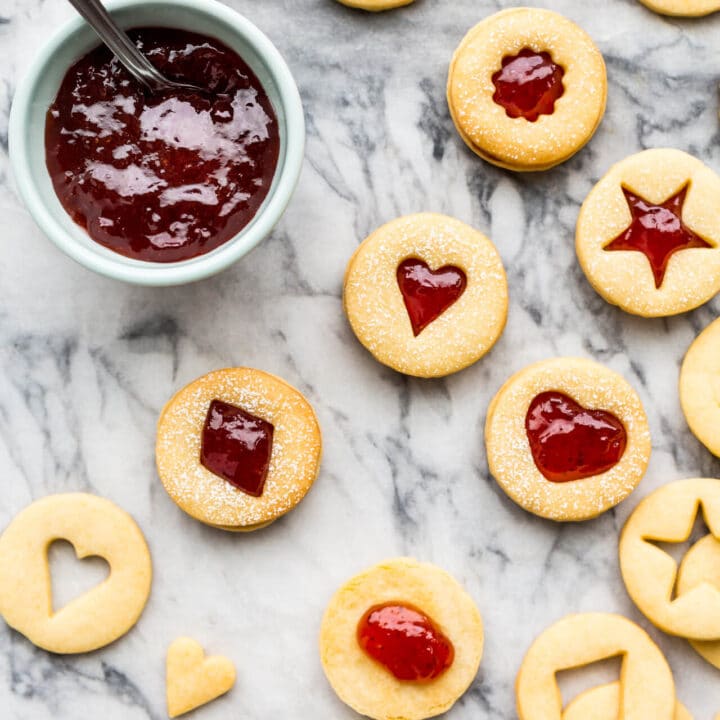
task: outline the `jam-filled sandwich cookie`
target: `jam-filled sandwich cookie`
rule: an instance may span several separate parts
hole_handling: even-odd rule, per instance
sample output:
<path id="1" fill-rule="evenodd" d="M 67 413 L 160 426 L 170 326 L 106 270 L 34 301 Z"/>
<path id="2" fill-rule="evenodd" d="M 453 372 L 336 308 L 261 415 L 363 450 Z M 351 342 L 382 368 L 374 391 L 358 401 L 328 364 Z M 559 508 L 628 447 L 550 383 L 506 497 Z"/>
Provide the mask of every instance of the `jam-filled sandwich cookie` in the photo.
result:
<path id="1" fill-rule="evenodd" d="M 487 454 L 490 471 L 505 492 L 523 508 L 539 516 L 558 521 L 581 521 L 595 517 L 621 502 L 633 491 L 644 475 L 649 461 L 651 446 L 648 422 L 640 398 L 623 377 L 598 363 L 581 358 L 558 358 L 531 365 L 510 378 L 495 396 L 488 411 L 485 432 Z"/>
<path id="2" fill-rule="evenodd" d="M 618 682 L 593 688 L 583 693 L 569 704 L 562 715 L 562 720 L 616 720 L 620 717 L 621 701 L 621 690 L 623 686 Z M 673 720 L 693 720 L 692 715 L 679 701 L 676 705 L 675 714 Z"/>
<path id="3" fill-rule="evenodd" d="M 682 366 L 680 377 L 680 398 L 683 412 L 692 432 L 714 455 L 720 457 L 720 320 L 716 320 L 699 335 L 688 350 Z"/>
<path id="4" fill-rule="evenodd" d="M 128 514 L 108 500 L 88 494 L 75 493 L 49 496 L 35 502 L 17 515 L 0 537 L 0 613 L 7 623 L 39 647 L 54 653 L 69 654 L 88 652 L 105 646 L 123 636 L 136 623 L 146 604 L 151 588 L 152 570 L 150 554 L 142 532 Z M 98 555 L 108 563 L 110 571 L 107 579 L 59 609 L 54 610 L 47 549 L 58 539 L 72 544 L 79 559 Z"/>
<path id="5" fill-rule="evenodd" d="M 459 371 L 477 361 L 489 351 L 501 335 L 506 323 L 508 303 L 507 279 L 499 254 L 491 241 L 478 231 L 455 219 L 444 215 L 425 213 L 398 218 L 381 227 L 364 240 L 349 262 L 344 281 L 344 307 L 353 330 L 361 343 L 382 363 L 402 373 L 420 377 L 440 377 Z"/>
<path id="6" fill-rule="evenodd" d="M 567 616 L 543 632 L 532 645 L 525 656 L 516 680 L 517 708 L 520 720 L 560 720 L 564 719 L 561 695 L 556 675 L 560 671 L 578 668 L 618 656 L 622 656 L 623 664 L 616 714 L 607 715 L 608 720 L 616 720 L 619 707 L 623 709 L 622 720 L 675 720 L 676 703 L 674 681 L 669 665 L 660 650 L 642 629 L 627 619 L 618 615 L 597 613 Z M 571 715 L 584 720 L 597 716 Z"/>
<path id="7" fill-rule="evenodd" d="M 447 90 L 449 109 L 458 132 L 469 147 L 483 159 L 498 166 L 517 171 L 538 171 L 548 169 L 567 160 L 581 149 L 593 136 L 605 112 L 607 92 L 606 68 L 602 55 L 588 34 L 565 17 L 549 10 L 530 8 L 512 8 L 490 16 L 469 31 L 454 54 L 450 67 Z"/>
<path id="8" fill-rule="evenodd" d="M 415 0 L 337 0 L 342 4 L 350 7 L 373 12 L 378 12 L 392 9 L 411 4 Z"/>
<path id="9" fill-rule="evenodd" d="M 650 9 L 660 14 L 679 17 L 698 17 L 708 15 L 715 12 L 720 11 L 720 0 L 639 0 Z"/>
<path id="10" fill-rule="evenodd" d="M 686 578 L 684 589 L 677 586 L 678 594 L 674 597 L 678 572 L 677 562 L 656 543 L 684 543 L 690 536 L 697 516 L 701 509 L 711 535 L 720 540 L 720 479 L 701 478 L 673 482 L 662 487 L 643 500 L 628 519 L 620 537 L 619 554 L 622 576 L 629 595 L 642 613 L 654 624 L 666 633 L 696 640 L 720 640 L 720 588 L 712 583 L 702 582 L 692 587 L 692 577 Z"/>
<path id="11" fill-rule="evenodd" d="M 706 535 L 689 549 L 681 562 L 677 579 L 677 594 L 681 596 L 703 585 L 707 585 L 720 589 L 720 541 L 712 535 Z M 690 644 L 704 659 L 715 667 L 720 669 L 720 637 L 716 640 L 690 640 Z"/>
<path id="12" fill-rule="evenodd" d="M 720 193 L 720 177 L 699 160 L 681 151 L 669 149 L 652 149 L 629 157 L 615 165 L 593 189 L 583 204 L 577 224 L 576 249 L 580 263 L 591 285 L 604 299 L 630 313 L 647 317 L 669 316 L 691 310 L 705 303 L 720 291 L 720 204 L 716 201 Z"/>
<path id="13" fill-rule="evenodd" d="M 482 618 L 478 609 L 469 595 L 446 571 L 406 557 L 384 562 L 353 578 L 334 595 L 324 615 L 320 635 L 321 661 L 328 680 L 340 699 L 358 712 L 376 720 L 422 720 L 445 713 L 466 691 L 476 676 L 482 656 L 484 639 Z"/>
<path id="14" fill-rule="evenodd" d="M 189 515 L 207 524 L 229 531 L 252 531 L 266 526 L 295 507 L 311 488 L 318 474 L 321 452 L 321 433 L 314 411 L 304 397 L 295 389 L 277 377 L 261 371 L 247 368 L 231 368 L 213 372 L 200 378 L 178 392 L 163 409 L 157 431 L 156 459 L 159 476 L 170 497 Z"/>

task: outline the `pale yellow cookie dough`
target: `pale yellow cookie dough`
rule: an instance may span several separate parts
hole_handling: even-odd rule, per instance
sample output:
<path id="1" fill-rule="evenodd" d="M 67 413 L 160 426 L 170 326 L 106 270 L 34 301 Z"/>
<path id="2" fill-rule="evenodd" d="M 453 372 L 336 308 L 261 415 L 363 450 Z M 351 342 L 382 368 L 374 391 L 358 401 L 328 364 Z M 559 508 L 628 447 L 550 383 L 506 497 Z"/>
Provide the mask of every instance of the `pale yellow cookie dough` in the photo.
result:
<path id="1" fill-rule="evenodd" d="M 704 478 L 676 481 L 663 486 L 641 501 L 628 520 L 620 537 L 619 554 L 621 571 L 628 593 L 643 614 L 654 624 L 666 633 L 699 640 L 720 640 L 720 589 L 708 583 L 701 584 L 673 599 L 678 569 L 674 559 L 654 543 L 683 543 L 689 538 L 698 512 L 701 507 L 709 530 L 716 538 L 720 538 L 720 480 Z"/>
<path id="2" fill-rule="evenodd" d="M 720 2 L 717 0 L 639 0 L 650 9 L 660 14 L 679 17 L 698 17 L 708 15 L 720 10 Z"/>
<path id="3" fill-rule="evenodd" d="M 623 377 L 599 363 L 581 358 L 556 358 L 534 364 L 515 374 L 502 386 L 489 406 L 485 428 L 486 450 L 490 472 L 509 497 L 526 510 L 542 517 L 557 521 L 582 521 L 595 517 L 621 502 L 635 489 L 646 471 L 651 451 L 650 434 L 646 415 L 640 398 Z M 551 482 L 541 473 L 534 461 L 525 426 L 528 409 L 535 397 L 546 391 L 556 391 L 567 395 L 587 409 L 598 409 L 613 413 L 623 424 L 627 434 L 627 447 L 619 462 L 611 469 L 600 475 L 563 483 Z"/>
<path id="4" fill-rule="evenodd" d="M 78 493 L 48 496 L 33 503 L 16 516 L 0 537 L 0 611 L 6 622 L 40 648 L 59 654 L 69 654 L 87 652 L 106 646 L 128 632 L 137 621 L 145 606 L 150 592 L 152 573 L 150 554 L 140 528 L 127 513 L 108 500 L 93 495 Z M 56 540 L 65 540 L 72 544 L 79 559 L 98 555 L 108 563 L 111 572 L 104 581 L 58 610 L 53 612 L 51 580 L 48 562 L 48 548 Z"/>
<path id="5" fill-rule="evenodd" d="M 678 595 L 682 595 L 704 584 L 720 589 L 720 541 L 711 535 L 707 535 L 692 546 L 687 552 L 680 565 L 677 581 L 677 589 Z M 691 646 L 708 662 L 720 670 L 720 639 L 704 641 L 689 641 Z"/>
<path id="6" fill-rule="evenodd" d="M 166 689 L 168 714 L 171 719 L 191 711 L 216 699 L 231 690 L 236 680 L 236 672 L 233 662 L 224 656 L 205 656 L 202 646 L 193 639 L 182 637 L 174 641 L 168 649 L 166 664 Z"/>
<path id="7" fill-rule="evenodd" d="M 415 0 L 337 0 L 342 4 L 353 8 L 376 12 L 388 10 L 411 4 Z"/>
<path id="8" fill-rule="evenodd" d="M 562 720 L 562 696 L 557 683 L 556 673 L 619 656 L 623 659 L 620 683 L 623 720 L 674 720 L 676 701 L 674 683 L 670 668 L 661 651 L 641 628 L 620 615 L 596 613 L 568 616 L 551 626 L 536 639 L 525 656 L 516 680 L 517 707 L 520 720 Z"/>
<path id="9" fill-rule="evenodd" d="M 563 714 L 562 720 L 618 720 L 620 715 L 621 689 L 620 683 L 616 682 L 591 689 L 580 695 L 568 705 Z M 693 720 L 692 716 L 682 704 L 678 702 L 675 711 L 674 720 Z"/>
<path id="10" fill-rule="evenodd" d="M 378 361 L 404 374 L 427 378 L 445 376 L 463 369 L 477 361 L 489 351 L 503 332 L 507 318 L 508 300 L 507 280 L 500 256 L 491 241 L 478 231 L 456 219 L 439 214 L 421 213 L 396 219 L 379 228 L 363 241 L 348 264 L 344 285 L 344 307 L 352 328 L 359 340 Z M 423 260 L 433 270 L 449 265 L 459 267 L 467 276 L 467 286 L 461 297 L 416 337 L 414 333 L 397 280 L 397 268 L 408 257 Z"/>
<path id="11" fill-rule="evenodd" d="M 680 399 L 684 415 L 694 435 L 715 455 L 720 457 L 720 318 L 706 328 L 694 341 L 685 356 L 680 375 Z"/>
<path id="12" fill-rule="evenodd" d="M 581 149 L 592 137 L 604 116 L 607 93 L 607 82 L 605 64 L 601 54 L 588 34 L 570 20 L 553 11 L 535 8 L 511 8 L 490 16 L 469 31 L 454 54 L 450 67 L 447 89 L 448 106 L 457 130 L 468 146 L 486 161 L 511 170 L 528 171 L 545 170 L 567 160 Z M 556 101 L 554 113 L 540 116 L 536 122 L 508 116 L 504 107 L 494 101 L 495 88 L 492 77 L 501 68 L 503 58 L 517 54 L 526 47 L 538 52 L 549 52 L 554 62 L 564 68 L 564 94 Z"/>
<path id="13" fill-rule="evenodd" d="M 329 682 L 342 701 L 360 713 L 376 720 L 422 720 L 445 713 L 467 690 L 477 673 L 482 655 L 484 639 L 482 618 L 473 600 L 451 575 L 440 568 L 408 558 L 397 558 L 377 565 L 351 579 L 332 598 L 323 617 L 320 635 L 320 654 L 323 667 Z M 443 675 L 428 683 L 401 682 L 362 650 L 356 639 L 357 624 L 369 608 L 387 602 L 404 602 L 418 608 L 430 617 L 454 645 L 455 655 L 453 663 Z"/>
<path id="14" fill-rule="evenodd" d="M 156 448 L 156 461 L 159 476 L 168 494 L 181 509 L 196 519 L 223 530 L 247 532 L 263 528 L 292 509 L 305 497 L 318 475 L 321 453 L 321 432 L 313 409 L 301 393 L 279 378 L 261 371 L 247 368 L 230 368 L 212 372 L 196 380 L 178 392 L 163 409 L 158 424 Z M 270 464 L 263 494 L 259 497 L 250 496 L 205 468 L 200 461 L 202 433 L 209 407 L 213 400 L 219 400 L 238 407 L 272 424 L 274 431 Z"/>
<path id="15" fill-rule="evenodd" d="M 581 208 L 576 231 L 576 249 L 579 261 L 591 285 L 606 301 L 630 313 L 646 317 L 669 316 L 689 311 L 705 303 L 720 291 L 720 204 L 716 201 L 720 193 L 720 177 L 699 160 L 679 150 L 667 149 L 652 149 L 633 155 L 614 165 L 592 190 Z M 682 213 L 682 221 L 713 248 L 686 248 L 675 252 L 670 258 L 662 285 L 657 289 L 649 260 L 644 253 L 636 251 L 608 251 L 603 249 L 628 228 L 633 220 L 622 187 L 652 203 L 660 204 L 678 193 L 689 182 L 689 186 Z"/>

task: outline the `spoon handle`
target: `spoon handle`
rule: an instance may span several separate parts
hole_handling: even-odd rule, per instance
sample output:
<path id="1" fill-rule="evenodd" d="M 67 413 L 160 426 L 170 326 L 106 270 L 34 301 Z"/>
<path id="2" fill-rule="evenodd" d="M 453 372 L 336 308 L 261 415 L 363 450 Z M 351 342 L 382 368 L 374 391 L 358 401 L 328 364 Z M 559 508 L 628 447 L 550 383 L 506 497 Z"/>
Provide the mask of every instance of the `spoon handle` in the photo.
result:
<path id="1" fill-rule="evenodd" d="M 119 27 L 99 0 L 68 0 L 84 18 L 125 67 L 136 79 L 153 92 L 163 88 L 166 84 L 162 76 L 122 29 Z"/>

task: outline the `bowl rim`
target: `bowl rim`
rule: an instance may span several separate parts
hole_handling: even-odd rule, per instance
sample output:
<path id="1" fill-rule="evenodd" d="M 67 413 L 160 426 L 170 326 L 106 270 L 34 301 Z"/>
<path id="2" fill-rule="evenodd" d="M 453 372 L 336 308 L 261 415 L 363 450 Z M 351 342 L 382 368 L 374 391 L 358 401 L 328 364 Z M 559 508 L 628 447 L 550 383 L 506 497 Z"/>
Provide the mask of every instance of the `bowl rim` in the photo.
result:
<path id="1" fill-rule="evenodd" d="M 45 70 L 57 53 L 86 22 L 79 16 L 62 25 L 40 49 L 18 86 L 12 102 L 8 130 L 10 162 L 18 191 L 30 214 L 44 234 L 61 250 L 78 263 L 104 276 L 134 284 L 149 286 L 173 286 L 202 280 L 222 271 L 247 254 L 267 236 L 285 211 L 297 184 L 303 165 L 305 145 L 305 123 L 302 102 L 296 83 L 286 62 L 271 40 L 247 18 L 216 0 L 113 0 L 106 5 L 110 12 L 146 5 L 170 5 L 205 14 L 232 28 L 252 46 L 276 85 L 285 121 L 284 156 L 271 193 L 250 224 L 234 237 L 209 253 L 186 260 L 169 263 L 156 263 L 129 258 L 106 248 L 108 254 L 96 251 L 81 244 L 60 225 L 44 201 L 35 182 L 29 158 L 26 128 L 28 117 L 32 114 L 33 93 Z"/>

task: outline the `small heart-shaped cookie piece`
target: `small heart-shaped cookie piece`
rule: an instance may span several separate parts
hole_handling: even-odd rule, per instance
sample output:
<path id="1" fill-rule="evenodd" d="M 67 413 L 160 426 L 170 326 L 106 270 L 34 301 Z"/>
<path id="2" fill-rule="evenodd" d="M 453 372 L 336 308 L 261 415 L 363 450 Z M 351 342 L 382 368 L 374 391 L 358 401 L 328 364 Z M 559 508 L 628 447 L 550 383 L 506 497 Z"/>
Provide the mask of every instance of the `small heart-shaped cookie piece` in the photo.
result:
<path id="1" fill-rule="evenodd" d="M 168 649 L 166 667 L 166 685 L 168 714 L 171 719 L 191 711 L 216 699 L 227 692 L 233 687 L 236 677 L 235 668 L 231 660 L 222 656 L 214 656 L 206 657 L 201 645 L 192 639 L 182 637 L 174 641 Z"/>

